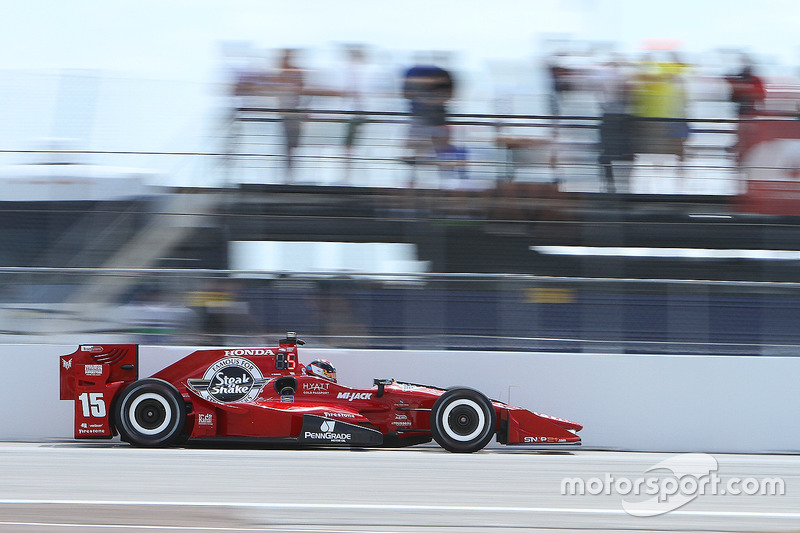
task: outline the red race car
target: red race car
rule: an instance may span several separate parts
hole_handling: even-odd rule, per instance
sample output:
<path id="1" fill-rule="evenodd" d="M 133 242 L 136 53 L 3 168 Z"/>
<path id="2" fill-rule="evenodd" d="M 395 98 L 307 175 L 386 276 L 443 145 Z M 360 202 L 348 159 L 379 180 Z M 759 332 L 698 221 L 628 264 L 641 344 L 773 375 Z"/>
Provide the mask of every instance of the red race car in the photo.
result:
<path id="1" fill-rule="evenodd" d="M 376 378 L 371 389 L 354 389 L 337 383 L 333 365 L 321 359 L 304 366 L 298 360 L 298 345 L 304 344 L 291 332 L 276 348 L 200 349 L 146 379 L 138 379 L 138 346 L 133 344 L 81 345 L 74 353 L 60 357 L 60 399 L 75 401 L 74 438 L 111 438 L 118 433 L 123 441 L 146 447 L 168 446 L 191 439 L 251 438 L 267 442 L 376 447 L 408 446 L 433 440 L 451 452 L 474 452 L 486 446 L 494 436 L 502 444 L 579 444 L 581 424 L 515 407 L 489 399 L 476 390 L 461 387 L 446 389 Z"/>

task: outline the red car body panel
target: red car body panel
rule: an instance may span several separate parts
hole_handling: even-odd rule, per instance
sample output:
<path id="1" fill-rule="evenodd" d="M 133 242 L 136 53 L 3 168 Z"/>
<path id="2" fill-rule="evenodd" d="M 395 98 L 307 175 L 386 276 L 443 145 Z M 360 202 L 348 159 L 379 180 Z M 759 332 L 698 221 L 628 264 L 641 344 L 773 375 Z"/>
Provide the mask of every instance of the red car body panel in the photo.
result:
<path id="1" fill-rule="evenodd" d="M 432 407 L 447 390 L 435 387 L 398 382 L 394 380 L 377 380 L 370 389 L 356 389 L 306 373 L 298 358 L 297 341 L 287 337 L 276 348 L 231 348 L 198 350 L 150 376 L 172 385 L 183 400 L 186 411 L 182 437 L 192 439 L 242 437 L 313 444 L 380 445 L 410 445 L 430 440 L 432 432 Z M 74 353 L 60 357 L 60 398 L 75 401 L 74 437 L 78 439 L 113 437 L 119 430 L 119 397 L 127 386 L 138 381 L 138 345 L 81 345 Z M 496 422 L 492 431 L 501 444 L 579 444 L 581 424 L 537 413 L 491 400 Z"/>

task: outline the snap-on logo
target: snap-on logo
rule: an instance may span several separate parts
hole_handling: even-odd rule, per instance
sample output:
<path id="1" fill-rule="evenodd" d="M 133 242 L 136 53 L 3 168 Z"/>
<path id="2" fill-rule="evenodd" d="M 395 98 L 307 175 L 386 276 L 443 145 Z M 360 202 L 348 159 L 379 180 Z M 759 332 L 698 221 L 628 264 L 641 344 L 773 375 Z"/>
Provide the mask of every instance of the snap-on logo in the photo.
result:
<path id="1" fill-rule="evenodd" d="M 205 399 L 221 403 L 238 402 L 250 402 L 256 399 L 268 380 L 264 378 L 259 368 L 253 363 L 247 359 L 236 357 L 229 357 L 220 360 L 209 367 L 204 374 L 202 379 L 187 379 L 187 385 Z"/>
<path id="2" fill-rule="evenodd" d="M 540 443 L 553 442 L 557 442 L 557 439 L 551 437 L 547 437 L 541 436 L 542 437 L 530 436 L 524 436 L 524 443 Z"/>

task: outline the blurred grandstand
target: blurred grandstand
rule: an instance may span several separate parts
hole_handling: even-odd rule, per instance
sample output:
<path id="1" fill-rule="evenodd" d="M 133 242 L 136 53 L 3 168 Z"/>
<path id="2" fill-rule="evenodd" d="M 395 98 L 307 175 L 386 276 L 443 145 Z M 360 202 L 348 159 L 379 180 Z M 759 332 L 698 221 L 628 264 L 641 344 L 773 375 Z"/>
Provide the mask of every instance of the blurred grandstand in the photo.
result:
<path id="1" fill-rule="evenodd" d="M 67 342 L 109 339 L 156 343 L 258 344 L 287 330 L 299 330 L 310 341 L 327 346 L 462 348 L 614 352 L 793 354 L 800 341 L 800 248 L 800 196 L 794 189 L 800 162 L 792 158 L 794 143 L 800 143 L 796 85 L 783 79 L 770 84 L 770 113 L 741 122 L 734 116 L 720 79 L 695 77 L 691 112 L 683 121 L 691 128 L 683 163 L 661 155 L 637 154 L 627 185 L 607 193 L 597 161 L 599 116 L 589 89 L 570 95 L 579 114 L 520 113 L 523 99 L 503 96 L 503 112 L 460 112 L 469 102 L 460 101 L 450 119 L 451 138 L 468 156 L 458 162 L 435 160 L 411 168 L 403 158 L 407 115 L 398 99 L 379 94 L 385 105 L 374 111 L 342 110 L 337 96 L 318 96 L 303 110 L 304 128 L 295 177 L 288 183 L 281 162 L 280 110 L 273 97 L 258 92 L 226 98 L 218 150 L 138 154 L 152 164 L 154 156 L 191 159 L 197 183 L 174 183 L 160 172 L 86 164 L 80 156 L 114 160 L 114 150 L 80 150 L 62 146 L 27 151 L 39 160 L 2 168 L 0 294 L 3 341 Z M 354 152 L 344 153 L 341 144 L 344 125 L 355 115 L 364 123 Z M 759 152 L 749 163 L 742 149 L 742 126 L 749 128 Z M 405 188 L 411 170 L 417 174 L 416 188 Z M 128 161 L 137 153 L 119 153 Z"/>

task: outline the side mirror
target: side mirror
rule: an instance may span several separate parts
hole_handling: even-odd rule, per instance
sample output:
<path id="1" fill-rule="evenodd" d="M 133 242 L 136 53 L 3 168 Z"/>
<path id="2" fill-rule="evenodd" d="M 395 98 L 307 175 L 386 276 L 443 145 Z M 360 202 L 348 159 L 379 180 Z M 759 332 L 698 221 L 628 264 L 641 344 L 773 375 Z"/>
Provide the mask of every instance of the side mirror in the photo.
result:
<path id="1" fill-rule="evenodd" d="M 393 384 L 394 379 L 381 379 L 375 378 L 373 384 L 377 386 L 378 388 L 376 395 L 376 397 L 382 397 L 384 394 L 384 389 L 385 385 Z"/>

